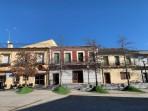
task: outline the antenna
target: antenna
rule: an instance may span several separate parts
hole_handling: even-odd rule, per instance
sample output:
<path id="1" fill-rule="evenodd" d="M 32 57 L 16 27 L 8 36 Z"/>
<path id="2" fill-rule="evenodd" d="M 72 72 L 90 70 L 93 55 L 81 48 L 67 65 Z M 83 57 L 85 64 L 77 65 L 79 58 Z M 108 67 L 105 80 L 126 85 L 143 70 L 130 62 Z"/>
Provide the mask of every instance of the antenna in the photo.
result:
<path id="1" fill-rule="evenodd" d="M 6 29 L 6 30 L 8 33 L 8 41 L 7 42 L 8 44 L 11 43 L 11 33 L 9 29 Z"/>
<path id="2" fill-rule="evenodd" d="M 11 41 L 11 34 L 10 30 L 6 29 L 6 30 L 8 33 L 8 39 L 7 44 L 7 48 L 13 48 L 13 43 Z"/>

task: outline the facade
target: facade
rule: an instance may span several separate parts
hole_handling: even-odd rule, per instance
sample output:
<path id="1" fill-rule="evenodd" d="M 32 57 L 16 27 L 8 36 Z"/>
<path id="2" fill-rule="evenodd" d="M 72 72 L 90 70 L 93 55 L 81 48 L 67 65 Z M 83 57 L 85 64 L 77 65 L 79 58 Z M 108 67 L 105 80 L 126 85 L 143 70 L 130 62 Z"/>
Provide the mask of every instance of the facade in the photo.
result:
<path id="1" fill-rule="evenodd" d="M 97 79 L 98 84 L 116 84 L 127 83 L 127 78 L 125 64 L 125 59 L 127 68 L 128 76 L 131 83 L 148 82 L 148 77 L 147 73 L 148 69 L 148 51 L 129 51 L 124 55 L 121 49 L 102 49 L 94 51 L 93 47 L 89 46 L 84 46 L 64 47 L 60 47 L 56 46 L 56 43 L 47 45 L 49 41 L 44 41 L 34 45 L 29 45 L 22 48 L 13 48 L 12 43 L 8 44 L 9 48 L 0 48 L 0 87 L 1 89 L 4 85 L 6 89 L 8 89 L 17 85 L 22 85 L 25 83 L 24 76 L 16 76 L 15 72 L 10 69 L 13 65 L 13 61 L 17 59 L 16 56 L 18 52 L 23 51 L 28 52 L 35 53 L 37 58 L 36 73 L 34 76 L 29 76 L 27 80 L 27 84 L 32 86 L 39 87 L 41 86 L 46 87 L 50 85 L 67 84 L 73 85 L 90 84 L 95 84 Z"/>
<path id="2" fill-rule="evenodd" d="M 95 83 L 95 73 L 94 68 L 89 68 L 89 73 L 88 70 L 88 63 L 90 56 L 90 52 L 92 52 L 92 47 L 86 46 L 79 46 L 77 47 L 52 47 L 50 51 L 50 65 L 49 69 L 50 69 L 49 73 L 50 75 L 49 77 L 50 83 L 55 85 L 60 83 L 60 75 L 62 75 L 61 83 L 64 84 L 78 84 Z M 98 81 L 101 81 L 99 75 L 97 78 Z"/>
<path id="3" fill-rule="evenodd" d="M 142 75 L 140 67 L 142 67 L 138 65 L 140 61 L 135 62 L 138 57 L 138 55 L 142 55 L 137 51 L 128 51 L 124 59 L 124 55 L 121 49 L 102 49 L 99 55 L 102 56 L 103 62 L 102 61 L 101 71 L 103 79 L 103 83 L 106 84 L 114 84 L 127 83 L 127 78 L 125 64 L 125 60 L 126 62 L 126 64 L 128 76 L 130 82 L 132 83 L 143 82 L 142 79 Z"/>
<path id="4" fill-rule="evenodd" d="M 50 49 L 46 48 L 0 48 L 0 87 L 3 87 L 1 86 L 6 85 L 6 89 L 8 89 L 15 85 L 16 83 L 19 84 L 23 85 L 25 82 L 24 77 L 22 76 L 16 77 L 14 73 L 13 71 L 12 73 L 11 67 L 13 66 L 14 62 L 17 58 L 16 57 L 17 53 L 19 53 L 21 51 L 29 52 L 34 53 L 37 55 L 37 74 L 35 76 L 31 76 L 27 79 L 27 83 L 33 85 L 31 86 L 35 86 L 35 84 L 39 84 L 40 86 L 41 81 L 44 86 L 45 85 L 46 85 L 47 78 L 46 80 L 47 71 L 46 70 L 48 66 L 48 50 Z M 44 78 L 42 81 L 36 79 L 40 77 L 41 75 L 43 79 Z M 46 68 L 41 68 L 44 67 Z"/>

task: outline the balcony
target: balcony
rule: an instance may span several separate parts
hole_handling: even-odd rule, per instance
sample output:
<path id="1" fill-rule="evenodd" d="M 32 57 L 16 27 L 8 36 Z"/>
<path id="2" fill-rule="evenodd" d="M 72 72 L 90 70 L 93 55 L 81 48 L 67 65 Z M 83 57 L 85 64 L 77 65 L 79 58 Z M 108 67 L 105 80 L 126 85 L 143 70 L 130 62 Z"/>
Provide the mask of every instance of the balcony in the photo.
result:
<path id="1" fill-rule="evenodd" d="M 10 66 L 10 63 L 0 63 L 0 67 L 6 67 Z"/>

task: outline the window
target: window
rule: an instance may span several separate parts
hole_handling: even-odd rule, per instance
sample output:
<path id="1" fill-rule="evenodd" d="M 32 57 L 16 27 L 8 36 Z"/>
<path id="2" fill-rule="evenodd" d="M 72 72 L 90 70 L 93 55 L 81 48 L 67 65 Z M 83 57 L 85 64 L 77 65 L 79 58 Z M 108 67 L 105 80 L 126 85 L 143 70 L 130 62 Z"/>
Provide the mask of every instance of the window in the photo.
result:
<path id="1" fill-rule="evenodd" d="M 127 79 L 126 72 L 120 72 L 121 80 Z M 128 79 L 130 79 L 130 73 L 128 72 L 127 71 Z"/>
<path id="2" fill-rule="evenodd" d="M 78 52 L 78 56 L 77 54 L 78 58 L 78 62 L 83 62 L 84 60 L 83 56 L 83 52 Z"/>
<path id="3" fill-rule="evenodd" d="M 127 56 L 126 59 L 128 65 L 131 65 L 131 58 Z"/>
<path id="4" fill-rule="evenodd" d="M 2 75 L 0 77 L 0 82 L 5 82 L 6 80 L 6 76 Z"/>
<path id="5" fill-rule="evenodd" d="M 120 63 L 119 56 L 115 56 L 115 65 L 120 65 Z"/>
<path id="6" fill-rule="evenodd" d="M 59 64 L 60 62 L 60 53 L 54 53 L 54 62 L 55 64 Z"/>
<path id="7" fill-rule="evenodd" d="M 37 63 L 44 63 L 44 54 L 42 53 L 38 53 L 37 56 Z"/>
<path id="8" fill-rule="evenodd" d="M 109 63 L 108 56 L 103 56 L 104 65 L 107 65 L 108 67 Z"/>
<path id="9" fill-rule="evenodd" d="M 2 64 L 9 64 L 10 62 L 10 54 L 3 54 L 2 57 L 2 61 L 1 59 Z"/>
<path id="10" fill-rule="evenodd" d="M 71 61 L 71 53 L 65 53 L 64 62 L 66 63 L 70 63 Z"/>

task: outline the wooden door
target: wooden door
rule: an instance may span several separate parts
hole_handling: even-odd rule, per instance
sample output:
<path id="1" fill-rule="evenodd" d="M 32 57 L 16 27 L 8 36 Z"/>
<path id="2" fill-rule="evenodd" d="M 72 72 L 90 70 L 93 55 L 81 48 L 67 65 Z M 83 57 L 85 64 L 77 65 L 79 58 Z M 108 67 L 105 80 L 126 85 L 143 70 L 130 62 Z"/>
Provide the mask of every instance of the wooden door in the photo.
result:
<path id="1" fill-rule="evenodd" d="M 105 81 L 105 83 L 110 84 L 111 82 L 110 73 L 104 73 Z"/>

